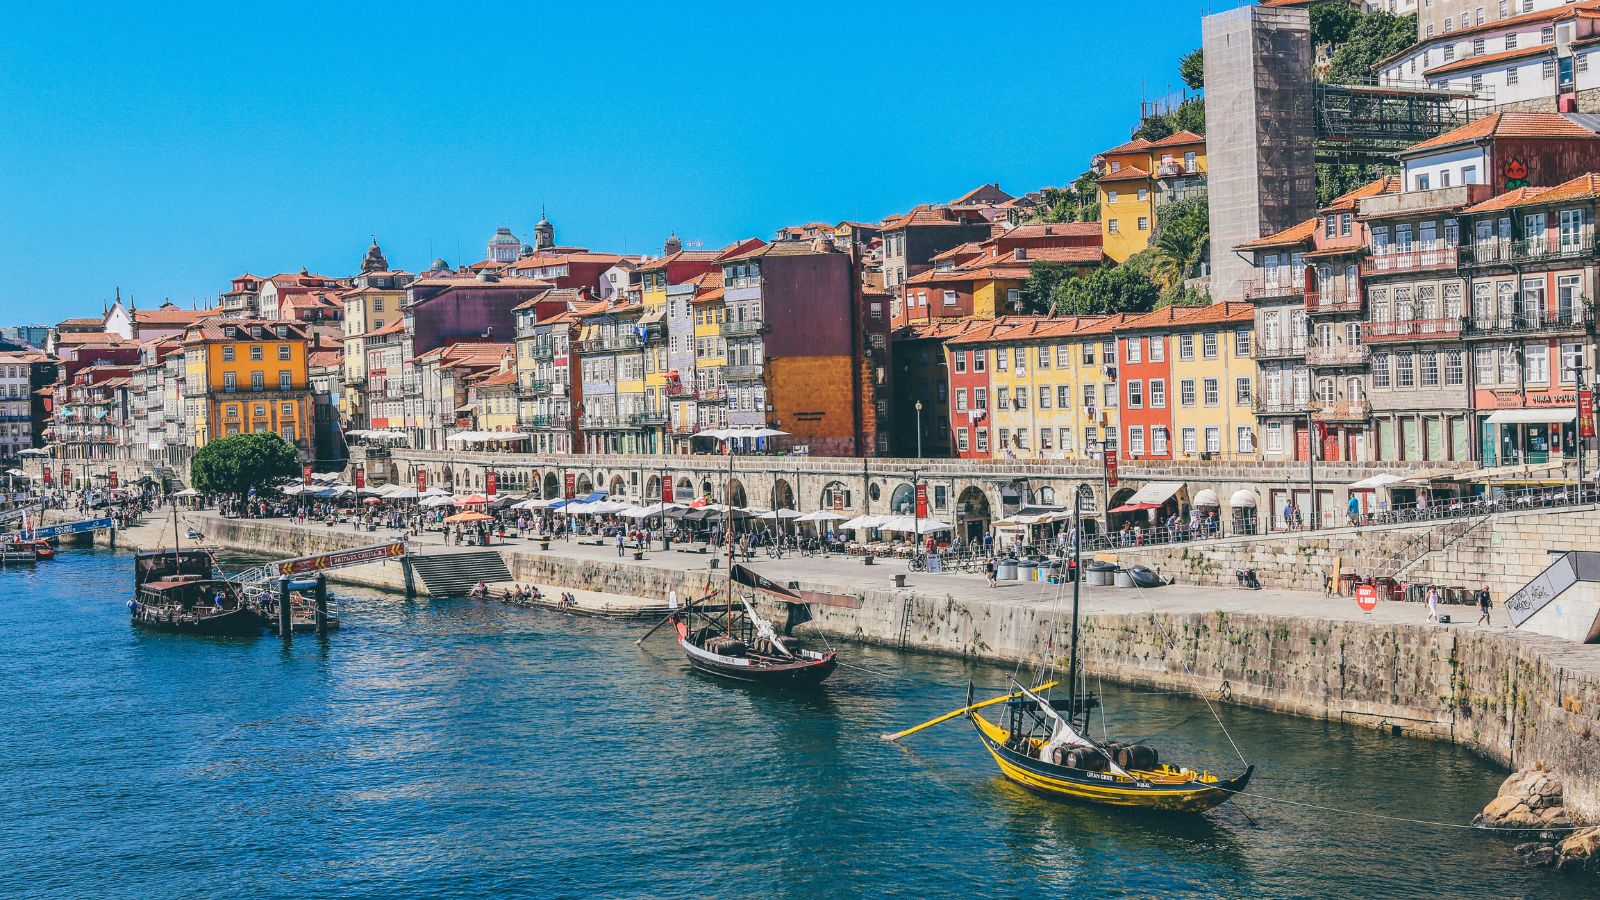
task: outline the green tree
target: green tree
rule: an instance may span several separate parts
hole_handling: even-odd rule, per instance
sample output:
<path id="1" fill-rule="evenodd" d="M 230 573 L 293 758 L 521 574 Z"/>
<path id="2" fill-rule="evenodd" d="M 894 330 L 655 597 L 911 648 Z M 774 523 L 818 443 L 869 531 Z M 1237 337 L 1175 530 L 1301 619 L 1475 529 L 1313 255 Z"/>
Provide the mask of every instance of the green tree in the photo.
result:
<path id="1" fill-rule="evenodd" d="M 1363 15 L 1354 5 L 1343 0 L 1333 0 L 1312 6 L 1310 12 L 1311 37 L 1315 43 L 1339 45 L 1347 41 Z"/>
<path id="2" fill-rule="evenodd" d="M 301 470 L 299 457 L 294 447 L 276 432 L 257 432 L 218 439 L 208 443 L 196 453 L 191 466 L 191 481 L 198 490 L 216 493 L 242 493 L 271 486 L 274 482 L 299 475 Z"/>
<path id="3" fill-rule="evenodd" d="M 1182 283 L 1198 270 L 1209 249 L 1209 211 L 1207 194 L 1203 193 L 1170 203 L 1162 207 L 1156 229 L 1152 235 L 1149 262 L 1149 278 L 1164 291 L 1182 287 Z"/>
<path id="4" fill-rule="evenodd" d="M 1036 261 L 1031 265 L 1029 277 L 1021 289 L 1022 304 L 1021 313 L 1026 314 L 1042 314 L 1054 307 L 1056 291 L 1062 283 L 1073 278 L 1073 267 L 1066 263 L 1043 261 Z"/>
<path id="5" fill-rule="evenodd" d="M 1097 315 L 1121 312 L 1145 312 L 1153 309 L 1161 292 L 1155 283 L 1135 266 L 1125 265 L 1096 269 L 1085 275 L 1066 279 L 1056 285 L 1053 296 L 1055 310 L 1062 315 Z"/>
<path id="6" fill-rule="evenodd" d="M 1204 64 L 1203 49 L 1197 49 L 1183 57 L 1179 65 L 1179 75 L 1186 85 L 1193 90 L 1202 90 L 1204 85 Z"/>
<path id="7" fill-rule="evenodd" d="M 1331 83 L 1361 84 L 1369 82 L 1377 76 L 1377 62 L 1411 45 L 1416 39 L 1417 18 L 1415 14 L 1396 16 L 1386 12 L 1376 11 L 1359 15 L 1346 40 L 1341 43 L 1332 55 L 1325 80 Z"/>
<path id="8" fill-rule="evenodd" d="M 1029 217 L 1029 221 L 1037 223 L 1066 223 L 1098 220 L 1099 210 L 1097 195 L 1098 174 L 1091 170 L 1082 174 L 1067 187 L 1042 189 L 1043 199 Z"/>

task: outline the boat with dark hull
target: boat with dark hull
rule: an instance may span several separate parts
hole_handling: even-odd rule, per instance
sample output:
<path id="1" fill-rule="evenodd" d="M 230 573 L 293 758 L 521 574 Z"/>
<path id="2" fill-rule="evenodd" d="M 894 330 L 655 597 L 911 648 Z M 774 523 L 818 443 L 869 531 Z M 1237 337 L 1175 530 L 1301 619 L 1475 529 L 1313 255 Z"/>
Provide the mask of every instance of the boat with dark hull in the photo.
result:
<path id="1" fill-rule="evenodd" d="M 196 549 L 147 552 L 136 554 L 134 596 L 129 602 L 132 625 L 145 629 L 170 633 L 216 636 L 258 636 L 267 623 L 255 603 L 247 598 L 240 586 L 220 576 L 210 551 Z"/>

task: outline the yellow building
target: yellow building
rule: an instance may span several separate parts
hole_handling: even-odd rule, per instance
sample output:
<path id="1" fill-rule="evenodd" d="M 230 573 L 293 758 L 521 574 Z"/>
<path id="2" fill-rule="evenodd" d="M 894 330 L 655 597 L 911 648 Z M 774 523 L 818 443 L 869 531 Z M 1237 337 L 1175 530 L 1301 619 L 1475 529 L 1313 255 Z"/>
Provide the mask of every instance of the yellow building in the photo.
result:
<path id="1" fill-rule="evenodd" d="M 312 431 L 313 397 L 309 384 L 308 351 L 311 341 L 304 325 L 295 322 L 252 319 L 217 319 L 201 321 L 183 332 L 185 392 L 197 402 L 185 408 L 193 423 L 196 448 L 220 437 L 265 431 L 276 431 L 302 451 L 307 452 Z"/>
<path id="2" fill-rule="evenodd" d="M 1170 408 L 1174 459 L 1250 459 L 1256 456 L 1255 420 L 1252 407 L 1256 370 L 1251 351 L 1254 322 L 1253 307 L 1247 303 L 1222 303 L 1193 309 L 1174 324 L 1169 345 L 1172 363 Z"/>
<path id="3" fill-rule="evenodd" d="M 519 414 L 516 390 L 518 379 L 518 374 L 513 357 L 505 357 L 499 368 L 476 377 L 469 384 L 470 403 L 474 407 L 475 425 L 478 430 L 503 433 L 519 431 Z"/>
<path id="4" fill-rule="evenodd" d="M 390 269 L 375 239 L 361 264 L 361 274 L 355 277 L 353 288 L 338 294 L 343 305 L 342 336 L 344 389 L 340 395 L 340 413 L 348 427 L 368 428 L 366 347 L 368 333 L 377 331 L 400 318 L 402 306 L 411 277 L 409 273 Z"/>
<path id="5" fill-rule="evenodd" d="M 1207 167 L 1204 136 L 1184 131 L 1154 142 L 1139 138 L 1096 156 L 1094 167 L 1099 176 L 1098 195 L 1105 256 L 1119 263 L 1148 248 L 1163 206 L 1174 201 L 1197 195 L 1204 191 Z"/>

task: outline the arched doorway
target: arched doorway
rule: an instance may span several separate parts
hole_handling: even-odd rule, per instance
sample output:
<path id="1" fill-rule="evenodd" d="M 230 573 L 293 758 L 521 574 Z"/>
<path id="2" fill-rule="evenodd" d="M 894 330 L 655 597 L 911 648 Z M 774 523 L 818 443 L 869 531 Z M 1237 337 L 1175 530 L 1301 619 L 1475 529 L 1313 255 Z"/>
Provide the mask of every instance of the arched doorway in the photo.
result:
<path id="1" fill-rule="evenodd" d="M 709 480 L 702 480 L 700 497 L 710 498 L 714 496 L 714 489 L 713 482 Z"/>
<path id="2" fill-rule="evenodd" d="M 745 489 L 742 483 L 739 479 L 731 479 L 728 483 L 728 495 L 727 504 L 734 507 L 748 507 L 748 503 Z"/>
<path id="3" fill-rule="evenodd" d="M 660 500 L 661 479 L 657 476 L 652 475 L 647 478 L 643 500 L 650 501 Z"/>
<path id="4" fill-rule="evenodd" d="M 894 515 L 912 515 L 915 507 L 915 491 L 913 485 L 909 483 L 902 483 L 895 488 L 890 499 L 890 512 Z"/>
<path id="5" fill-rule="evenodd" d="M 783 509 L 796 510 L 794 490 L 785 479 L 777 479 L 774 483 L 771 500 L 772 505 L 774 509 Z"/>
<path id="6" fill-rule="evenodd" d="M 981 542 L 988 530 L 992 517 L 991 506 L 988 498 L 980 488 L 972 486 L 962 491 L 957 500 L 955 530 L 957 535 L 967 542 Z"/>
<path id="7" fill-rule="evenodd" d="M 678 479 L 676 483 L 674 494 L 675 502 L 682 503 L 686 503 L 695 498 L 693 481 L 686 476 Z"/>
<path id="8" fill-rule="evenodd" d="M 1086 513 L 1096 510 L 1097 506 L 1096 500 L 1093 488 L 1087 484 L 1080 484 L 1076 493 L 1078 500 L 1078 508 L 1081 512 Z"/>
<path id="9" fill-rule="evenodd" d="M 841 511 L 853 507 L 851 490 L 842 482 L 834 481 L 827 484 L 822 491 L 819 500 L 819 509 Z"/>
<path id="10" fill-rule="evenodd" d="M 593 482 L 587 474 L 579 474 L 576 480 L 576 493 L 581 496 L 593 492 L 594 488 Z"/>
<path id="11" fill-rule="evenodd" d="M 1119 532 L 1124 523 L 1142 525 L 1148 517 L 1143 511 L 1136 511 L 1119 513 L 1111 511 L 1125 504 L 1137 492 L 1132 488 L 1123 488 L 1114 492 L 1108 501 L 1106 519 L 1110 533 L 1114 535 Z"/>
<path id="12" fill-rule="evenodd" d="M 543 479 L 543 486 L 542 497 L 546 499 L 557 498 L 560 494 L 560 482 L 556 473 L 550 472 L 545 475 Z"/>
<path id="13" fill-rule="evenodd" d="M 625 480 L 619 475 L 612 477 L 608 487 L 608 497 L 614 498 L 627 495 L 627 486 Z"/>

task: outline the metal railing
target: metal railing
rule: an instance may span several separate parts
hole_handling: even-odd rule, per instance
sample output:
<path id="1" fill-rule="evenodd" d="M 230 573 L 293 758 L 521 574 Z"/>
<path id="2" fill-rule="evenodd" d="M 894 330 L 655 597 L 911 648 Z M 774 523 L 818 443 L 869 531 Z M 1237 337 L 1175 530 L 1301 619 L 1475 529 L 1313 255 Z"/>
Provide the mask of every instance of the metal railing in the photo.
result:
<path id="1" fill-rule="evenodd" d="M 753 320 L 733 321 L 721 323 L 720 332 L 724 337 L 752 336 L 764 333 L 767 329 L 765 323 Z"/>
<path id="2" fill-rule="evenodd" d="M 1364 323 L 1362 337 L 1365 342 L 1393 342 L 1458 337 L 1462 331 L 1464 321 L 1460 318 L 1378 321 Z"/>
<path id="3" fill-rule="evenodd" d="M 1244 299 L 1249 300 L 1296 297 L 1304 295 L 1307 291 L 1304 278 L 1286 274 L 1279 277 L 1261 277 L 1246 285 L 1244 289 Z"/>
<path id="4" fill-rule="evenodd" d="M 1363 305 L 1362 296 L 1356 291 L 1347 290 L 1326 292 L 1318 291 L 1308 291 L 1305 296 L 1305 309 L 1308 314 L 1361 312 Z"/>
<path id="5" fill-rule="evenodd" d="M 1258 396 L 1253 402 L 1252 407 L 1253 412 L 1258 415 L 1277 415 L 1294 414 L 1303 415 L 1307 409 L 1308 401 L 1304 400 L 1278 399 L 1268 400 Z"/>
<path id="6" fill-rule="evenodd" d="M 723 367 L 723 378 L 728 381 L 739 380 L 760 380 L 764 374 L 764 365 L 731 365 Z"/>
<path id="7" fill-rule="evenodd" d="M 1585 259 L 1597 252 L 1593 233 L 1586 229 L 1573 239 L 1552 241 L 1547 238 L 1502 239 L 1475 241 L 1460 248 L 1461 265 L 1475 267 Z"/>
<path id="8" fill-rule="evenodd" d="M 1314 421 L 1361 421 L 1370 417 L 1370 402 L 1363 400 L 1327 401 L 1314 400 L 1307 406 Z"/>
<path id="9" fill-rule="evenodd" d="M 1307 365 L 1322 366 L 1362 365 L 1366 363 L 1370 354 L 1369 348 L 1363 344 L 1341 344 L 1329 346 L 1312 345 L 1308 347 L 1306 353 Z"/>
<path id="10" fill-rule="evenodd" d="M 1257 360 L 1270 359 L 1287 359 L 1305 357 L 1307 350 L 1306 344 L 1300 342 L 1284 341 L 1268 343 L 1258 339 L 1252 349 L 1252 357 Z"/>
<path id="11" fill-rule="evenodd" d="M 1457 249 L 1452 247 L 1437 247 L 1429 249 L 1419 249 L 1368 256 L 1360 262 L 1361 275 L 1380 275 L 1456 268 L 1458 256 Z"/>
<path id="12" fill-rule="evenodd" d="M 1465 323 L 1464 332 L 1468 334 L 1489 334 L 1522 333 L 1569 330 L 1584 330 L 1593 323 L 1593 315 L 1587 304 L 1562 310 L 1548 311 L 1523 311 L 1482 317 L 1472 316 Z"/>

